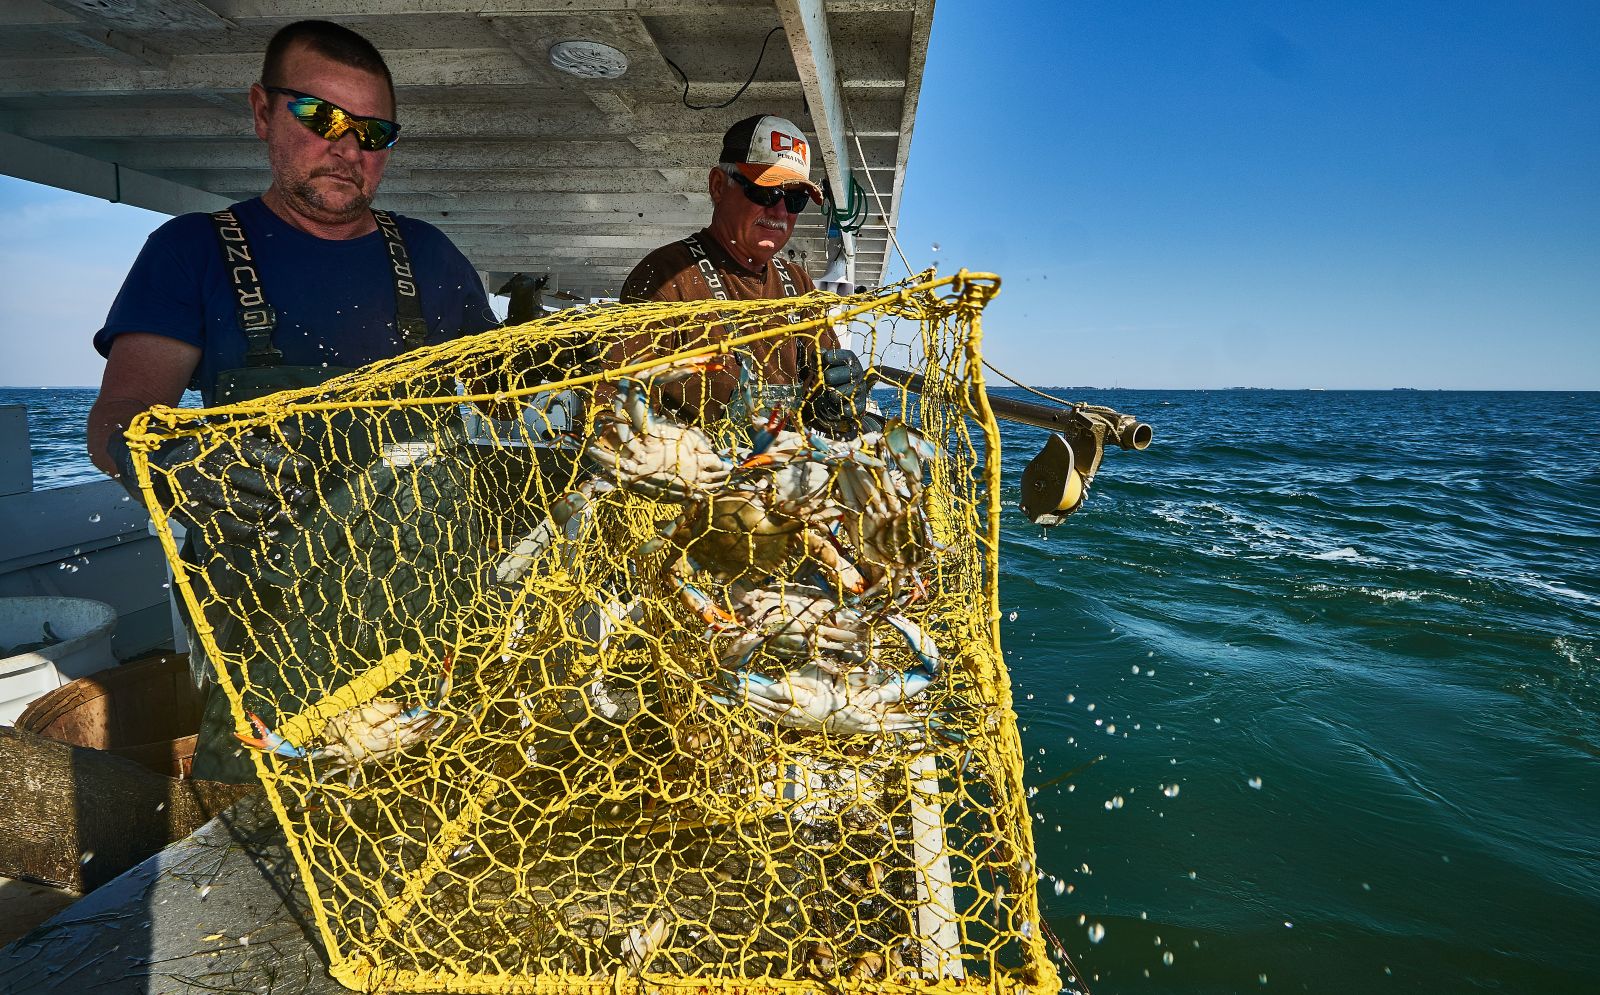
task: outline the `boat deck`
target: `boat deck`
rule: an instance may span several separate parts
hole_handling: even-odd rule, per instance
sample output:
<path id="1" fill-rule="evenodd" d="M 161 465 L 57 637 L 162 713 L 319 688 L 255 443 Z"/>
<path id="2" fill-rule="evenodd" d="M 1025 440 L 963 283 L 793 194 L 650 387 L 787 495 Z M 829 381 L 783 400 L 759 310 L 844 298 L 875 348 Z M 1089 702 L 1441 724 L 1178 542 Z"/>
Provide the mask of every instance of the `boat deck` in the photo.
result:
<path id="1" fill-rule="evenodd" d="M 154 992 L 269 992 L 305 995 L 346 991 L 330 977 L 310 923 L 306 897 L 287 852 L 283 835 L 262 794 L 251 795 L 186 838 L 174 844 L 70 906 L 0 951 L 0 992 L 72 991 L 111 995 Z"/>

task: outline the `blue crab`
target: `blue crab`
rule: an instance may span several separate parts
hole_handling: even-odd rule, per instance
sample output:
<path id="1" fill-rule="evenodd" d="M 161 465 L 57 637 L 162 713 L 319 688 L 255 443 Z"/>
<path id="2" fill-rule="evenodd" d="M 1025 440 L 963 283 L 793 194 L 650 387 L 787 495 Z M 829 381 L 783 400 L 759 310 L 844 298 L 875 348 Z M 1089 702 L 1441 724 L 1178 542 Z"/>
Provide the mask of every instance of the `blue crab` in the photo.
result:
<path id="1" fill-rule="evenodd" d="M 890 420 L 881 432 L 867 434 L 851 445 L 859 451 L 851 458 L 838 458 L 834 491 L 843 513 L 842 525 L 860 564 L 871 580 L 868 598 L 886 589 L 892 594 L 906 587 L 922 588 L 915 569 L 927 560 L 935 546 L 922 504 L 924 493 L 924 463 L 936 457 L 939 450 L 913 428 L 900 420 Z"/>
<path id="2" fill-rule="evenodd" d="M 612 407 L 595 413 L 594 428 L 585 445 L 585 454 L 600 467 L 600 478 L 614 486 L 658 500 L 682 502 L 705 495 L 725 482 L 734 465 L 698 427 L 681 423 L 653 411 L 650 399 L 653 389 L 695 375 L 723 368 L 719 357 L 709 356 L 665 363 L 642 371 L 639 376 L 618 379 Z"/>
<path id="3" fill-rule="evenodd" d="M 780 658 L 805 658 L 825 654 L 850 663 L 863 663 L 870 654 L 870 624 L 857 610 L 839 604 L 822 577 L 814 577 L 813 582 L 761 587 L 740 583 L 730 584 L 728 594 L 735 625 L 725 627 L 760 636 L 762 648 Z"/>
<path id="4" fill-rule="evenodd" d="M 348 781 L 353 787 L 356 768 L 371 761 L 393 754 L 438 735 L 455 720 L 439 710 L 452 688 L 452 658 L 447 656 L 443 664 L 441 677 L 435 696 L 426 705 L 409 705 L 389 698 L 380 698 L 351 707 L 329 719 L 318 738 L 322 745 L 308 749 L 284 739 L 275 732 L 255 713 L 246 713 L 257 734 L 253 737 L 235 733 L 236 738 L 246 746 L 292 760 L 332 761 L 323 777 L 347 771 Z"/>
<path id="5" fill-rule="evenodd" d="M 748 669 L 749 662 L 769 637 L 756 631 L 737 637 L 719 661 L 723 683 L 736 697 L 712 696 L 723 704 L 742 703 L 764 718 L 787 728 L 841 735 L 910 733 L 929 728 L 949 736 L 938 720 L 913 713 L 906 704 L 927 690 L 939 675 L 942 664 L 937 646 L 917 625 L 901 615 L 888 615 L 882 619 L 896 629 L 914 653 L 918 663 L 904 673 L 887 670 L 872 664 L 857 667 L 821 654 L 775 678 Z"/>

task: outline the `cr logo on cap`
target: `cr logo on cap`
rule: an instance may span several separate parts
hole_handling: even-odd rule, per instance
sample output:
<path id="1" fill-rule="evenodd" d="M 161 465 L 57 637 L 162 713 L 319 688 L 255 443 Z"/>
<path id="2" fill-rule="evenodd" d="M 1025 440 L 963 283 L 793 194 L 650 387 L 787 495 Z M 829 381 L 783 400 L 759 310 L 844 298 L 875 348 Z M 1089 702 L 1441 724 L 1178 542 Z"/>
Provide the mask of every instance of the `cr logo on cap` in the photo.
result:
<path id="1" fill-rule="evenodd" d="M 807 143 L 801 138 L 790 136 L 775 130 L 771 132 L 771 150 L 778 153 L 792 151 L 803 159 L 808 159 Z"/>

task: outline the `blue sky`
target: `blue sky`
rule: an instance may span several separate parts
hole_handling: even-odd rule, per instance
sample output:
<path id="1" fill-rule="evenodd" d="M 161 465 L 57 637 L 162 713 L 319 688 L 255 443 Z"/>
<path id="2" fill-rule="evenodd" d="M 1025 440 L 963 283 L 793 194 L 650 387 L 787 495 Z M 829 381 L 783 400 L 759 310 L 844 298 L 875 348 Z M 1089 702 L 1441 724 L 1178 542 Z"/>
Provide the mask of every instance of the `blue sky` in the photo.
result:
<path id="1" fill-rule="evenodd" d="M 995 270 L 1006 283 L 986 318 L 986 353 L 999 367 L 1038 384 L 1142 387 L 1513 388 L 1600 389 L 1600 3 L 1136 3 L 1132 2 L 1002 3 L 944 0 L 937 8 L 901 218 L 901 241 L 913 265 Z M 155 215 L 0 177 L 0 380 L 19 385 L 98 383 L 99 361 L 88 344 Z"/>

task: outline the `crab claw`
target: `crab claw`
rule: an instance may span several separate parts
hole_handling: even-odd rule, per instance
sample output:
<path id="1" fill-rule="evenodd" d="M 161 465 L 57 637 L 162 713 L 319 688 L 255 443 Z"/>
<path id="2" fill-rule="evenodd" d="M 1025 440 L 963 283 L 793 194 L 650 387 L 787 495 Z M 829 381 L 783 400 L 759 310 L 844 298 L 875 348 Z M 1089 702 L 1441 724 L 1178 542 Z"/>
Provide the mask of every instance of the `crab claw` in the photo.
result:
<path id="1" fill-rule="evenodd" d="M 920 481 L 923 462 L 935 458 L 938 449 L 919 432 L 904 422 L 894 418 L 886 428 L 883 435 L 884 447 L 904 474 Z"/>
<path id="2" fill-rule="evenodd" d="M 923 632 L 921 628 L 903 615 L 894 614 L 886 616 L 883 620 L 899 632 L 918 660 L 918 664 L 905 674 L 904 680 L 907 697 L 912 697 L 924 690 L 937 678 L 941 668 L 940 652 L 935 642 Z"/>
<path id="3" fill-rule="evenodd" d="M 718 632 L 737 627 L 737 620 L 725 610 L 712 598 L 691 582 L 692 568 L 681 556 L 669 569 L 674 582 L 675 589 L 685 606 L 696 612 L 711 629 Z"/>
<path id="4" fill-rule="evenodd" d="M 736 469 L 741 470 L 773 465 L 777 460 L 769 453 L 758 451 L 753 453 L 737 465 Z M 770 445 L 770 438 L 766 445 Z"/>
<path id="5" fill-rule="evenodd" d="M 770 464 L 773 460 L 765 454 L 787 423 L 789 413 L 781 408 L 774 408 L 764 420 L 757 419 L 758 427 L 753 437 L 750 456 L 740 466 L 744 467 Z"/>
<path id="6" fill-rule="evenodd" d="M 292 759 L 304 759 L 305 752 L 279 736 L 268 727 L 260 717 L 253 713 L 246 713 L 257 733 L 257 737 L 249 737 L 235 732 L 236 738 L 246 746 Z"/>
<path id="7" fill-rule="evenodd" d="M 570 520 L 588 506 L 589 500 L 587 496 L 580 491 L 572 491 L 551 502 L 549 513 L 551 519 L 558 528 L 564 528 Z"/>
<path id="8" fill-rule="evenodd" d="M 435 696 L 427 707 L 431 710 L 437 710 L 450 693 L 453 686 L 453 653 L 447 653 L 444 658 L 440 680 Z"/>

